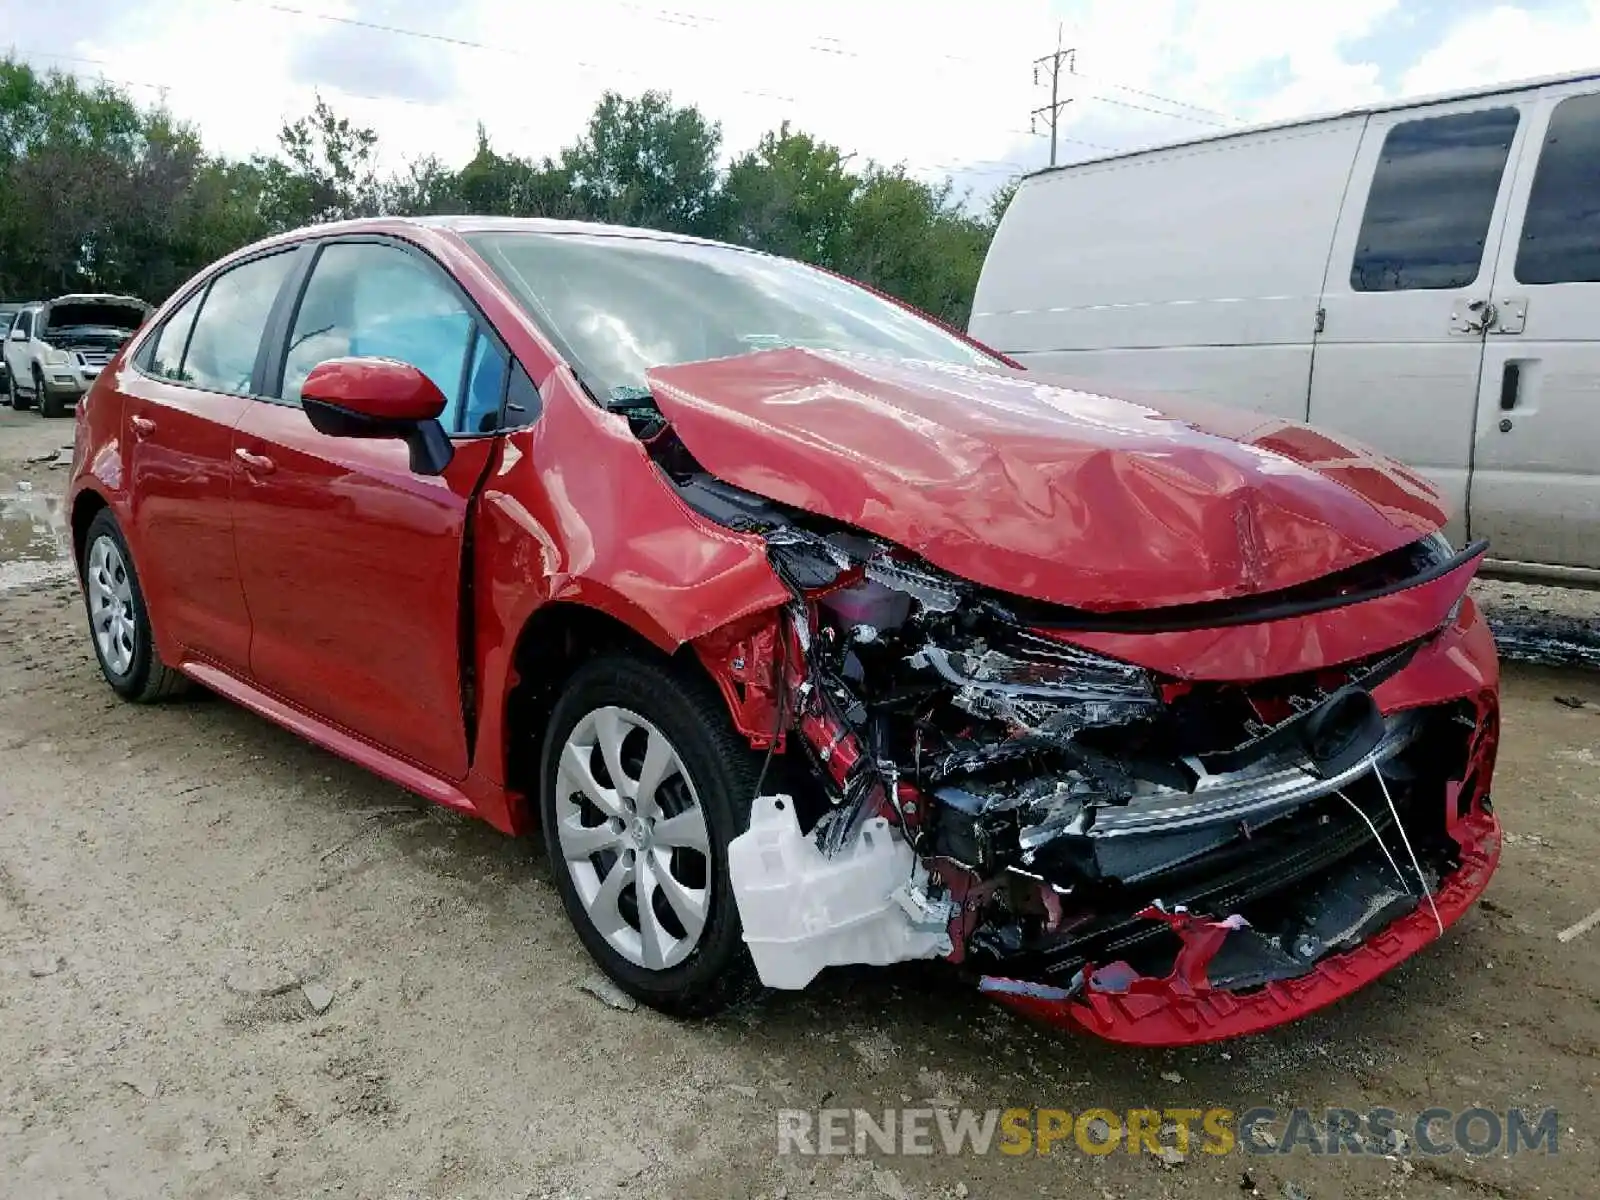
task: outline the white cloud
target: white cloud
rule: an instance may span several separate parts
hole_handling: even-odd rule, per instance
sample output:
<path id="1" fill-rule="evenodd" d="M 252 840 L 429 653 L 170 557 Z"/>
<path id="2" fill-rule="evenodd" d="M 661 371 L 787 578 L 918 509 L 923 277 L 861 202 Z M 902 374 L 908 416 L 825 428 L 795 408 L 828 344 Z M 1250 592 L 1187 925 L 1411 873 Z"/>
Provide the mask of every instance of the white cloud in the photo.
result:
<path id="1" fill-rule="evenodd" d="M 1535 13 L 1506 4 L 1466 19 L 1450 30 L 1440 43 L 1421 57 L 1403 76 L 1402 91 L 1408 95 L 1431 94 L 1482 82 L 1519 80 L 1596 66 L 1600 58 L 1600 2 L 1594 0 L 1565 10 Z"/>
<path id="2" fill-rule="evenodd" d="M 116 0 L 99 23 L 74 20 L 77 37 L 33 20 L 16 49 L 99 59 L 101 67 L 41 59 L 40 63 L 165 87 L 169 106 L 200 126 L 211 146 L 234 155 L 271 150 L 280 123 L 310 109 L 314 81 L 342 114 L 379 129 L 387 167 L 431 152 L 458 163 L 470 155 L 479 119 L 503 151 L 551 155 L 577 135 L 602 90 L 664 89 L 721 122 L 729 152 L 742 149 L 785 119 L 864 158 L 903 162 L 928 175 L 954 171 L 981 192 L 1018 167 L 1043 165 L 1046 143 L 1028 134 L 1029 110 L 1049 98 L 1030 79 L 1031 60 L 1054 47 L 1058 20 L 1077 51 L 1077 74 L 1066 81 L 1063 160 L 1094 152 L 1085 143 L 1118 148 L 1199 135 L 1230 124 L 1332 110 L 1381 98 L 1388 91 L 1432 91 L 1569 68 L 1600 43 L 1600 0 L 1540 13 L 1509 5 L 1453 19 L 1404 71 L 1385 70 L 1350 49 L 1363 39 L 1366 48 L 1419 0 L 1352 0 L 1314 7 L 1271 0 L 822 0 L 760 5 L 738 0 L 461 0 L 453 4 L 396 0 L 165 0 Z M 437 36 L 411 37 L 329 21 L 306 13 L 405 27 Z M 0 21 L 35 10 L 28 0 L 0 0 Z"/>

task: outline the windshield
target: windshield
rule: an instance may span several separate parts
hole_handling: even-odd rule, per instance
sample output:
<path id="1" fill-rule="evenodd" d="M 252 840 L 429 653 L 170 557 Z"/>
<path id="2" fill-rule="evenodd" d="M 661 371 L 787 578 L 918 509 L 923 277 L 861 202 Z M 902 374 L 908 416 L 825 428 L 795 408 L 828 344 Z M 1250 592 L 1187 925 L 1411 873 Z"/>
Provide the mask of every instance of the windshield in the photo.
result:
<path id="1" fill-rule="evenodd" d="M 789 260 L 728 247 L 610 235 L 496 232 L 465 237 L 555 341 L 588 387 L 602 400 L 644 387 L 647 369 L 783 347 L 835 350 L 889 358 L 992 365 L 996 360 L 928 321 L 855 285 Z"/>
<path id="2" fill-rule="evenodd" d="M 16 313 L 11 312 L 0 313 L 0 337 L 8 333 L 16 318 Z"/>

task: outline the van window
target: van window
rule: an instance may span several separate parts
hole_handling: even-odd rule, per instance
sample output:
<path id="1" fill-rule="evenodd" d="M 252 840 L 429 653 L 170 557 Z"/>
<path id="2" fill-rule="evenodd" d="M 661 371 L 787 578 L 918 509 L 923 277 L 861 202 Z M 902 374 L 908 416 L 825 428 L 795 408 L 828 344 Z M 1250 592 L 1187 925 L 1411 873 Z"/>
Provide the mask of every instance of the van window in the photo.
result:
<path id="1" fill-rule="evenodd" d="M 1524 284 L 1546 284 L 1570 282 L 1600 282 L 1600 150 L 1600 93 L 1566 98 L 1553 110 L 1531 189 L 1515 267 L 1517 281 Z"/>
<path id="2" fill-rule="evenodd" d="M 1478 276 L 1495 203 L 1518 120 L 1518 109 L 1510 106 L 1396 124 L 1387 134 L 1369 193 L 1351 272 L 1351 288 L 1359 292 L 1460 288 L 1473 282 Z"/>

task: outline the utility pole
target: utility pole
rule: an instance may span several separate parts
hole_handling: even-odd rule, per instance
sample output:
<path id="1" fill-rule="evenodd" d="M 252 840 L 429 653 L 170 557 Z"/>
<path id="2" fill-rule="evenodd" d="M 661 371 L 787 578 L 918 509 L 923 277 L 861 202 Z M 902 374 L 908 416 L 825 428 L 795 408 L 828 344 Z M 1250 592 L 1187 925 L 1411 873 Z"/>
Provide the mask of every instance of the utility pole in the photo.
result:
<path id="1" fill-rule="evenodd" d="M 1060 112 L 1071 102 L 1071 98 L 1060 100 L 1060 79 L 1062 66 L 1065 62 L 1069 74 L 1075 71 L 1075 49 L 1062 47 L 1062 26 L 1058 23 L 1058 35 L 1057 48 L 1054 52 L 1034 60 L 1034 84 L 1039 85 L 1041 67 L 1046 68 L 1049 72 L 1051 99 L 1049 104 L 1033 110 L 1030 115 L 1030 128 L 1034 134 L 1038 132 L 1037 122 L 1042 115 L 1048 119 L 1050 138 L 1050 166 L 1054 167 L 1057 162 L 1057 133 Z"/>

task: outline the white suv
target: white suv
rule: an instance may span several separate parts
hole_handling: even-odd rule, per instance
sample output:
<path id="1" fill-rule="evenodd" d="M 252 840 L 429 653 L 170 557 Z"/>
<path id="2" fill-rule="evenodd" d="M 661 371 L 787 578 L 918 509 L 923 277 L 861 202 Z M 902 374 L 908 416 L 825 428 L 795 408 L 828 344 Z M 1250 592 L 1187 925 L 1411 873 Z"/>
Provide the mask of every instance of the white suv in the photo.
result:
<path id="1" fill-rule="evenodd" d="M 134 297 L 107 295 L 69 295 L 20 311 L 4 341 L 7 399 L 17 409 L 37 406 L 43 416 L 61 416 L 90 386 L 102 368 L 152 311 L 147 303 Z"/>

